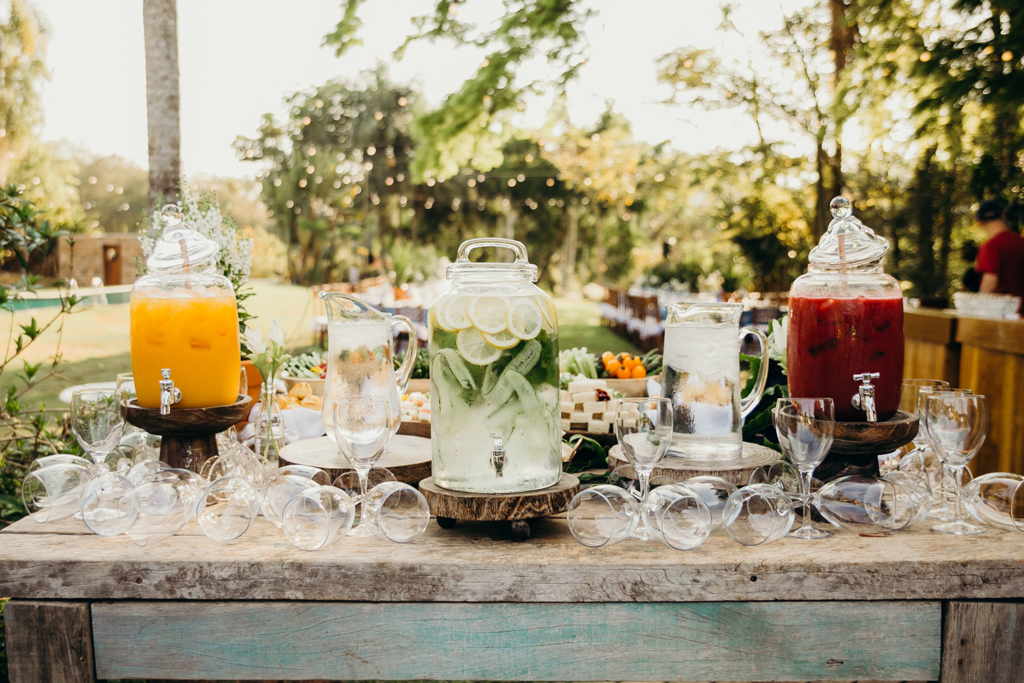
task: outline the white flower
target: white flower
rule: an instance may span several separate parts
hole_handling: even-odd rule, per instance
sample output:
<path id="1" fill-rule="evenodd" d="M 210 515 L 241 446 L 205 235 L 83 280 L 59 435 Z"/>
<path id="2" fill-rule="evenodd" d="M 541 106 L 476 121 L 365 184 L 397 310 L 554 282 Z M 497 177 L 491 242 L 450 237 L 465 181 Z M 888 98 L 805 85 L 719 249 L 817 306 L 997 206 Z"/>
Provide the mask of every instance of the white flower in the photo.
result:
<path id="1" fill-rule="evenodd" d="M 245 334 L 246 344 L 253 354 L 259 355 L 264 353 L 266 349 L 266 345 L 263 339 L 261 326 L 257 324 L 255 328 L 250 325 L 246 327 Z"/>
<path id="2" fill-rule="evenodd" d="M 769 350 L 769 358 L 780 362 L 785 369 L 787 356 L 788 332 L 788 315 L 783 318 L 771 321 L 770 325 L 768 338 Z"/>
<path id="3" fill-rule="evenodd" d="M 279 318 L 275 318 L 272 323 L 268 336 L 268 341 L 281 346 L 284 344 L 284 336 L 282 332 L 280 320 Z"/>

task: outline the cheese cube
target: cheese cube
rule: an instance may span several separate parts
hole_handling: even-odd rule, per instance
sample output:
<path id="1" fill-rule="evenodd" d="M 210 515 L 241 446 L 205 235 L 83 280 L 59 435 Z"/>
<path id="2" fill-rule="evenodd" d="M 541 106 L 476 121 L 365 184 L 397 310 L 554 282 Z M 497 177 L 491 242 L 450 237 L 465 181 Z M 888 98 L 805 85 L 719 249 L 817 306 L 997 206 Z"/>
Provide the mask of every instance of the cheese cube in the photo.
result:
<path id="1" fill-rule="evenodd" d="M 596 398 L 596 391 L 591 390 L 589 391 L 574 392 L 572 395 L 572 400 L 576 403 L 582 403 L 594 401 Z"/>
<path id="2" fill-rule="evenodd" d="M 562 419 L 561 422 L 561 428 L 563 432 L 571 431 L 571 425 L 570 420 Z"/>
<path id="3" fill-rule="evenodd" d="M 590 420 L 587 424 L 587 432 L 604 434 L 610 432 L 609 424 L 607 422 Z"/>
<path id="4" fill-rule="evenodd" d="M 622 421 L 623 427 L 630 428 L 635 428 L 637 425 L 637 419 L 626 419 Z"/>
<path id="5" fill-rule="evenodd" d="M 606 380 L 588 379 L 576 380 L 569 382 L 568 389 L 571 393 L 575 393 L 587 391 L 592 391 L 598 389 L 607 389 L 607 384 Z"/>
<path id="6" fill-rule="evenodd" d="M 607 408 L 607 402 L 585 402 L 583 405 L 583 412 L 594 414 L 604 413 Z"/>
<path id="7" fill-rule="evenodd" d="M 585 423 L 589 421 L 590 415 L 586 413 L 582 412 L 572 412 L 569 420 L 573 423 Z"/>
<path id="8" fill-rule="evenodd" d="M 572 413 L 575 409 L 576 404 L 571 401 L 560 401 L 560 409 L 562 414 L 567 414 Z"/>
<path id="9" fill-rule="evenodd" d="M 572 393 L 566 390 L 560 390 L 559 395 L 561 401 L 568 401 L 572 400 Z"/>
<path id="10" fill-rule="evenodd" d="M 600 419 L 611 424 L 615 423 L 616 416 L 616 412 L 605 412 L 601 415 Z"/>
<path id="11" fill-rule="evenodd" d="M 621 401 L 613 398 L 606 402 L 607 404 L 606 411 L 613 413 L 617 411 Z"/>

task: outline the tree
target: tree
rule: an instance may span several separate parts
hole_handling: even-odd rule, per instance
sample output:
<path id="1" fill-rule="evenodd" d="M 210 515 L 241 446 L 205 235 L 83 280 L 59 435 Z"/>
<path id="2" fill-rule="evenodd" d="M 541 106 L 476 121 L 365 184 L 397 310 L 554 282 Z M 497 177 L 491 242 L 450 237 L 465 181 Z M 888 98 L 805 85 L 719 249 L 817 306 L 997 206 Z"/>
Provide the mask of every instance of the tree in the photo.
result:
<path id="1" fill-rule="evenodd" d="M 48 35 L 40 17 L 34 9 L 21 0 L 11 0 L 9 14 L 6 21 L 0 25 L 0 187 L 8 182 L 7 177 L 13 161 L 23 155 L 35 137 L 35 130 L 42 118 L 39 101 L 41 82 L 49 76 L 44 61 Z"/>
<path id="2" fill-rule="evenodd" d="M 158 210 L 158 203 L 176 200 L 181 176 L 179 112 L 180 108 L 176 0 L 143 0 L 143 18 L 145 35 L 149 176 L 149 203 L 151 212 Z"/>

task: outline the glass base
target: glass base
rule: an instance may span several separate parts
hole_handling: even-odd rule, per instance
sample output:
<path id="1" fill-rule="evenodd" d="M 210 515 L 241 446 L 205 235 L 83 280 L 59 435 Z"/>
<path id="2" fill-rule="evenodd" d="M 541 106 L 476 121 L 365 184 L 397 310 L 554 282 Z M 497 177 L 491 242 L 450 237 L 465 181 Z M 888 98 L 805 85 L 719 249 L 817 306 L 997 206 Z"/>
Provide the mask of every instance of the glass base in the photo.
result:
<path id="1" fill-rule="evenodd" d="M 628 538 L 629 540 L 648 541 L 653 540 L 654 537 L 645 523 L 641 522 L 634 531 Z"/>
<path id="2" fill-rule="evenodd" d="M 787 534 L 788 537 L 809 540 L 817 540 L 829 538 L 834 535 L 832 532 L 819 529 L 810 525 L 803 526 Z"/>
<path id="3" fill-rule="evenodd" d="M 955 521 L 944 524 L 933 526 L 931 530 L 937 533 L 945 533 L 957 535 L 975 535 L 985 533 L 986 528 L 960 520 L 962 521 Z"/>
<path id="4" fill-rule="evenodd" d="M 368 524 L 360 523 L 359 525 L 352 528 L 347 535 L 349 537 L 372 537 L 374 536 Z"/>
<path id="5" fill-rule="evenodd" d="M 929 518 L 940 521 L 949 522 L 954 521 L 954 510 L 947 505 L 940 505 L 934 506 L 928 516 Z"/>

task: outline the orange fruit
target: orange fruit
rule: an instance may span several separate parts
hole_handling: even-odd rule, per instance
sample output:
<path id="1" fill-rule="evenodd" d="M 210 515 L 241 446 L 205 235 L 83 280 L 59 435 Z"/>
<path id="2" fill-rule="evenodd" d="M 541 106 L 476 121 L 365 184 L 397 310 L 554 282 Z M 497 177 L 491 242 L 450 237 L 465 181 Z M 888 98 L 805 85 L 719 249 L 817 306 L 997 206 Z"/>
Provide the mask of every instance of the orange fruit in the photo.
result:
<path id="1" fill-rule="evenodd" d="M 618 379 L 629 379 L 631 376 L 631 371 L 623 367 L 617 370 L 615 374 Z"/>
<path id="2" fill-rule="evenodd" d="M 606 370 L 610 375 L 615 374 L 619 371 L 622 367 L 621 363 L 617 360 L 614 359 L 606 365 Z"/>
<path id="3" fill-rule="evenodd" d="M 601 357 L 602 361 L 606 364 L 610 361 L 609 360 L 614 358 L 614 354 L 613 353 L 609 351 L 605 351 L 602 355 Z"/>
<path id="4" fill-rule="evenodd" d="M 624 368 L 631 371 L 637 365 L 637 361 L 631 358 L 625 360 L 622 364 Z"/>
<path id="5" fill-rule="evenodd" d="M 632 371 L 632 378 L 637 379 L 646 377 L 646 371 L 642 365 L 637 365 Z"/>

